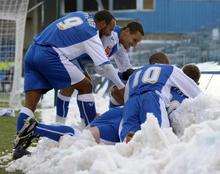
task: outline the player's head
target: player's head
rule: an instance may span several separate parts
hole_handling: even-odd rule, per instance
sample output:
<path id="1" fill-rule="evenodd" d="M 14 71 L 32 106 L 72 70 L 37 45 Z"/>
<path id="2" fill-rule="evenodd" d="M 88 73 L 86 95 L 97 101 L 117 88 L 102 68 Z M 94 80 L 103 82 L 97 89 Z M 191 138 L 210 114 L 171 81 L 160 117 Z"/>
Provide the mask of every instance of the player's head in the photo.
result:
<path id="1" fill-rule="evenodd" d="M 96 26 L 100 33 L 100 35 L 104 35 L 107 36 L 111 35 L 112 30 L 113 31 L 116 24 L 116 21 L 113 15 L 107 10 L 102 10 L 95 13 L 94 18 L 94 20 L 96 24 Z"/>
<path id="2" fill-rule="evenodd" d="M 119 39 L 120 43 L 126 48 L 124 49 L 129 49 L 130 47 L 134 47 L 138 44 L 137 43 L 141 41 L 143 36 L 144 36 L 144 33 L 142 25 L 138 22 L 133 21 L 133 22 L 128 23 L 126 27 L 122 28 L 122 29 Z"/>
<path id="3" fill-rule="evenodd" d="M 170 64 L 170 61 L 166 54 L 165 54 L 161 52 L 158 52 L 150 56 L 149 61 L 150 64 L 157 64 L 155 63 L 162 64 Z"/>
<path id="4" fill-rule="evenodd" d="M 182 71 L 189 77 L 193 80 L 195 81 L 195 83 L 199 84 L 199 80 L 201 75 L 201 73 L 199 69 L 196 65 L 192 64 L 187 64 L 183 66 Z"/>

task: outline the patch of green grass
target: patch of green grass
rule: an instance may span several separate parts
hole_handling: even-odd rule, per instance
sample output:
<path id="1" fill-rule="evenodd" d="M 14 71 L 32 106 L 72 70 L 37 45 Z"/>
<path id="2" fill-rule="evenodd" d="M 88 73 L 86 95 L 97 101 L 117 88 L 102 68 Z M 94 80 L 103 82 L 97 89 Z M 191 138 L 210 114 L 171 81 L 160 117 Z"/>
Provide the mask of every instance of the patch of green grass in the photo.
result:
<path id="1" fill-rule="evenodd" d="M 0 108 L 4 108 L 9 107 L 9 100 L 10 94 L 8 93 L 4 93 L 0 92 Z"/>
<path id="2" fill-rule="evenodd" d="M 0 174 L 24 174 L 20 171 L 12 172 L 6 172 L 5 169 L 1 169 L 0 167 Z"/>
<path id="3" fill-rule="evenodd" d="M 4 154 L 2 153 L 7 154 L 12 152 L 14 137 L 15 139 L 16 129 L 16 123 L 17 117 L 0 117 L 0 156 L 1 156 Z M 21 171 L 11 172 L 6 172 L 4 168 L 0 168 L 0 174 L 22 174 L 22 172 Z M 35 115 L 39 121 L 40 113 L 41 112 L 35 112 Z M 18 115 L 17 111 L 16 114 L 17 115 Z M 10 162 L 9 160 L 8 162 Z"/>
<path id="4" fill-rule="evenodd" d="M 0 117 L 0 140 L 2 140 L 1 143 L 0 148 L 0 152 L 10 151 L 12 148 L 12 144 L 14 139 L 16 127 L 16 117 Z"/>
<path id="5" fill-rule="evenodd" d="M 1 139 L 0 148 L 0 156 L 4 151 L 4 154 L 7 154 L 12 152 L 13 140 L 14 142 L 16 127 L 16 123 L 17 117 L 0 117 L 0 141 Z M 0 168 L 0 174 L 6 174 L 10 172 L 6 172 L 4 168 Z M 14 174 L 21 174 L 21 172 L 19 171 L 15 172 L 12 173 Z"/>

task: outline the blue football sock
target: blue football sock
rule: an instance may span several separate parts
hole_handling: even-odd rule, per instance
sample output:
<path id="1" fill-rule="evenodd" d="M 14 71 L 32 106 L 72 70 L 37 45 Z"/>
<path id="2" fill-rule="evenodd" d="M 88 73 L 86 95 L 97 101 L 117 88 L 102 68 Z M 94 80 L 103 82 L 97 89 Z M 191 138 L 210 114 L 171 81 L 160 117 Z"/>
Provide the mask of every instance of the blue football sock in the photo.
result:
<path id="1" fill-rule="evenodd" d="M 17 132 L 17 134 L 22 127 L 23 127 L 25 120 L 29 117 L 34 117 L 34 116 L 33 112 L 29 109 L 25 107 L 23 107 L 20 111 L 19 115 L 17 119 L 17 129 L 16 127 Z"/>
<path id="2" fill-rule="evenodd" d="M 78 107 L 80 112 L 80 116 L 84 121 L 87 126 L 91 121 L 93 121 L 96 116 L 96 110 L 95 105 L 94 98 L 92 94 L 81 94 L 83 95 L 78 95 L 77 100 Z"/>
<path id="3" fill-rule="evenodd" d="M 63 95 L 59 93 L 58 94 L 56 104 L 56 111 L 57 117 L 57 121 L 62 120 L 64 121 L 67 116 L 68 112 L 70 99 L 72 97 L 68 97 Z"/>
<path id="4" fill-rule="evenodd" d="M 36 128 L 35 131 L 36 134 L 41 136 L 42 137 L 46 137 L 50 139 L 54 140 L 58 142 L 61 136 L 65 135 L 66 134 L 73 136 L 75 133 L 74 134 L 74 129 L 68 126 L 60 125 L 48 125 L 40 123 L 39 123 Z"/>

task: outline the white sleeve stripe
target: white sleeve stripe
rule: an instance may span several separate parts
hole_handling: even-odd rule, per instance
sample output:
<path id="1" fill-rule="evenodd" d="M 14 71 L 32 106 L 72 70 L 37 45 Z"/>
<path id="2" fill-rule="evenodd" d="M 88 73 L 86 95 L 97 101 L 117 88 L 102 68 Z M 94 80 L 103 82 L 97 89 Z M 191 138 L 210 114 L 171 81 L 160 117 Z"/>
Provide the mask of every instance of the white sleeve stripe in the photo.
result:
<path id="1" fill-rule="evenodd" d="M 175 68 L 174 66 L 173 71 L 170 77 L 171 81 L 173 82 L 175 87 L 179 88 L 185 95 L 191 98 L 195 98 L 197 96 L 202 92 L 196 83 L 190 78 L 182 72 L 183 71 L 176 67 Z"/>

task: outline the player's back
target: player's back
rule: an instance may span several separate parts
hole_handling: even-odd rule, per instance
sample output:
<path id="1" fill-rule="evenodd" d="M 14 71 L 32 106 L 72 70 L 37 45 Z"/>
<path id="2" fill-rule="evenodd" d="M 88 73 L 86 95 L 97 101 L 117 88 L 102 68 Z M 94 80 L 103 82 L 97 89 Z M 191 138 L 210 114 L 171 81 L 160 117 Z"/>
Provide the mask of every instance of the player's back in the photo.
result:
<path id="1" fill-rule="evenodd" d="M 57 20 L 52 23 L 38 35 L 34 38 L 35 43 L 42 45 L 50 46 L 58 48 L 68 47 L 69 46 L 80 43 L 96 35 L 97 33 L 97 29 L 96 29 L 92 18 L 86 13 L 78 11 L 79 12 L 73 12 Z"/>
<path id="2" fill-rule="evenodd" d="M 170 88 L 170 87 L 167 82 L 171 75 L 173 71 L 173 66 L 169 65 L 156 64 L 152 65 L 146 65 L 143 67 L 135 71 L 129 79 L 129 96 L 130 96 L 136 95 L 144 93 L 148 91 L 157 91 L 161 93 L 163 91 L 161 90 L 168 90 L 169 93 Z M 166 88 L 168 84 L 168 86 L 169 88 L 167 89 Z"/>

